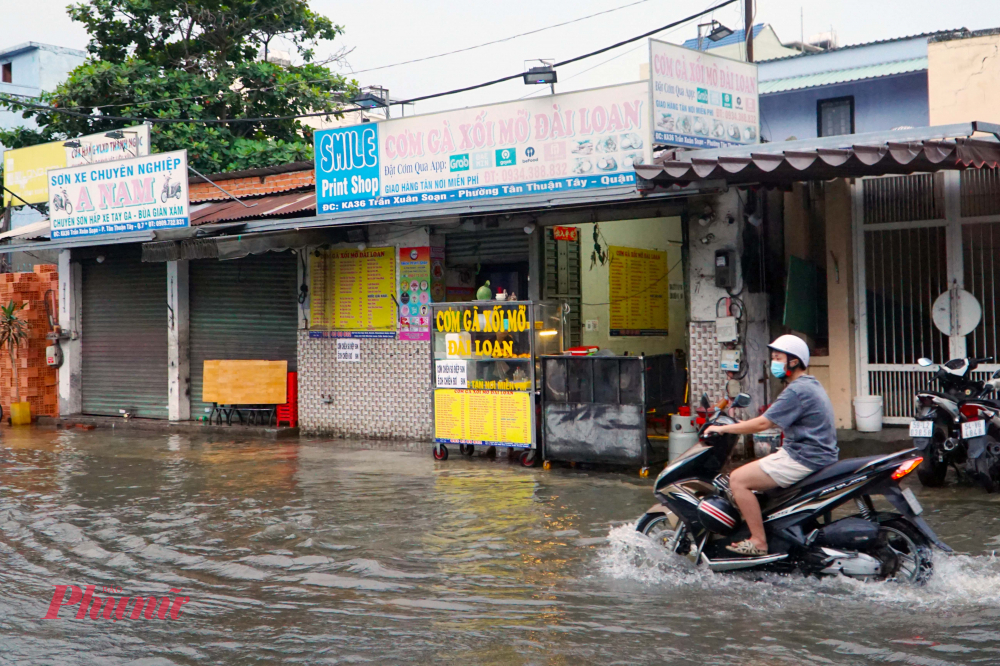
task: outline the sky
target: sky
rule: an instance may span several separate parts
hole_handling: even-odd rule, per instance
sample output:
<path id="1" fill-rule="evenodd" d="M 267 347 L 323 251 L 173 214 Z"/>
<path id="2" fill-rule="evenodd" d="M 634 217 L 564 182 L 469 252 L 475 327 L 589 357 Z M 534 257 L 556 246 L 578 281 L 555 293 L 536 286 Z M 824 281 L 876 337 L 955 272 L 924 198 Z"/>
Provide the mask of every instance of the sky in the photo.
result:
<path id="1" fill-rule="evenodd" d="M 321 58 L 348 51 L 334 67 L 365 85 L 384 85 L 395 100 L 449 90 L 524 71 L 535 58 L 565 59 L 583 54 L 664 25 L 712 5 L 719 0 L 560 0 L 366 0 L 362 2 L 312 0 L 311 7 L 344 27 L 344 35 L 336 41 L 321 43 L 316 50 Z M 1000 26 L 1000 0 L 963 0 L 948 2 L 918 0 L 757 0 L 755 23 L 770 23 L 783 41 L 799 40 L 800 30 L 807 36 L 833 29 L 842 45 L 962 27 L 978 29 Z M 65 14 L 66 0 L 6 1 L 0 28 L 0 48 L 33 41 L 83 49 L 88 35 Z M 646 39 L 559 69 L 558 93 L 639 79 L 639 65 L 647 60 Z M 418 103 L 407 115 L 515 99 L 548 91 L 545 86 L 526 86 L 518 79 L 484 89 Z M 370 71 L 365 70 L 464 48 L 608 11 L 613 11 L 523 37 L 445 57 Z M 713 18 L 732 28 L 742 27 L 742 2 L 714 12 Z M 696 20 L 655 37 L 678 43 L 697 35 Z"/>

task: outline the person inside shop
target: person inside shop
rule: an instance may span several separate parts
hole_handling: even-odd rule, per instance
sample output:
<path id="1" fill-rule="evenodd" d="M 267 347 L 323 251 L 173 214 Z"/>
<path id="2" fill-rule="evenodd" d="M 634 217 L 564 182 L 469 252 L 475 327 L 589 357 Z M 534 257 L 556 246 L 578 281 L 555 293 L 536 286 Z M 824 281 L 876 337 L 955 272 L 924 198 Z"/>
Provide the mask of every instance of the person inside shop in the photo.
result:
<path id="1" fill-rule="evenodd" d="M 832 403 L 818 380 L 806 373 L 811 355 L 805 341 L 795 335 L 782 335 L 770 344 L 772 374 L 787 383 L 785 389 L 762 416 L 735 424 L 709 426 L 704 435 L 715 433 L 747 435 L 778 427 L 784 431 L 784 445 L 776 452 L 735 469 L 730 476 L 731 493 L 750 530 L 750 538 L 726 546 L 729 551 L 745 556 L 765 556 L 768 550 L 760 505 L 753 492 L 789 487 L 815 472 L 837 461 L 839 452 Z"/>

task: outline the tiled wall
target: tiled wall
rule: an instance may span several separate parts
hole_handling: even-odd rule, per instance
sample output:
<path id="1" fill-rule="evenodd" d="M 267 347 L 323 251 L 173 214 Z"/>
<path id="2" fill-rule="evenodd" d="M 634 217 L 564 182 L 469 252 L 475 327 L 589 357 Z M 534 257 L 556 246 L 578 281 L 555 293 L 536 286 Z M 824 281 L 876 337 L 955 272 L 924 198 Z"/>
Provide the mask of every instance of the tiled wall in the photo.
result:
<path id="1" fill-rule="evenodd" d="M 695 404 L 703 393 L 707 393 L 713 403 L 726 396 L 726 375 L 719 369 L 721 345 L 716 340 L 715 322 L 690 322 L 690 360 L 689 365 L 691 392 L 691 402 Z"/>
<path id="2" fill-rule="evenodd" d="M 308 331 L 298 331 L 299 424 L 303 433 L 345 437 L 432 440 L 430 352 L 428 342 L 387 339 L 361 339 L 361 361 L 357 363 L 336 361 L 336 339 L 310 338 Z M 333 399 L 329 404 L 324 402 L 324 397 Z"/>

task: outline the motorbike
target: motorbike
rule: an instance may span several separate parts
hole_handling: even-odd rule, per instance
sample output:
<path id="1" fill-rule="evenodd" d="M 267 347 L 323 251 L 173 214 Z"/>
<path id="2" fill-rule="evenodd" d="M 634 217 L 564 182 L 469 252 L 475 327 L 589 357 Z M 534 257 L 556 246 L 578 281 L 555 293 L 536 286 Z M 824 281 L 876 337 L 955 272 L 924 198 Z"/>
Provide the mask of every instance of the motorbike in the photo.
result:
<path id="1" fill-rule="evenodd" d="M 174 198 L 181 199 L 181 183 L 171 183 L 170 177 L 169 173 L 166 177 L 160 196 L 161 202 L 165 204 L 168 199 Z"/>
<path id="2" fill-rule="evenodd" d="M 887 455 L 842 460 L 820 470 L 792 486 L 758 494 L 768 540 L 768 555 L 757 557 L 740 556 L 726 550 L 726 545 L 749 537 L 749 531 L 730 493 L 728 474 L 720 474 L 738 441 L 738 435 L 719 434 L 705 435 L 707 426 L 737 422 L 719 405 L 699 430 L 699 442 L 668 465 L 655 480 L 654 494 L 658 502 L 639 519 L 635 528 L 673 553 L 684 556 L 714 572 L 750 570 L 817 575 L 844 575 L 863 580 L 896 580 L 921 584 L 932 575 L 932 547 L 951 552 L 921 516 L 923 509 L 910 489 L 902 490 L 898 481 L 917 468 L 923 459 L 914 448 Z M 834 520 L 833 511 L 853 500 L 857 513 Z M 872 496 L 882 495 L 896 511 L 876 510 Z M 741 393 L 734 402 L 736 407 L 747 407 L 751 396 Z M 709 406 L 705 395 L 701 404 Z"/>
<path id="3" fill-rule="evenodd" d="M 71 215 L 73 211 L 73 206 L 64 187 L 60 194 L 56 194 L 53 198 L 53 207 L 55 211 L 64 211 L 66 214 Z"/>
<path id="4" fill-rule="evenodd" d="M 1000 370 L 987 383 L 972 379 L 971 374 L 980 364 L 991 362 L 993 358 L 965 358 L 950 360 L 938 366 L 927 389 L 918 391 L 915 396 L 915 416 L 908 429 L 915 446 L 923 455 L 924 461 L 916 471 L 919 479 L 925 487 L 936 487 L 944 484 L 949 467 L 954 467 L 960 478 L 967 474 L 981 482 L 988 478 L 975 471 L 984 450 L 977 446 L 976 455 L 970 457 L 969 442 L 976 425 L 967 426 L 962 424 L 979 420 L 980 409 L 973 402 L 987 399 L 1000 386 Z M 932 368 L 935 364 L 930 359 L 920 358 L 917 363 L 922 367 Z"/>

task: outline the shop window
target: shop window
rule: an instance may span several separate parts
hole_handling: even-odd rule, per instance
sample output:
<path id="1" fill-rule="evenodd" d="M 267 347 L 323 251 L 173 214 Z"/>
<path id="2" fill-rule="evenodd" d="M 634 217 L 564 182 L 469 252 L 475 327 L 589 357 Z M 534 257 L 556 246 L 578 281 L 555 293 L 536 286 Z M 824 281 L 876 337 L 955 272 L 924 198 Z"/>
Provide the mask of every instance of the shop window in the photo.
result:
<path id="1" fill-rule="evenodd" d="M 851 134 L 855 133 L 854 112 L 854 96 L 845 97 L 822 100 L 817 101 L 818 136 L 821 137 Z"/>
<path id="2" fill-rule="evenodd" d="M 12 83 L 12 63 L 4 63 L 2 66 L 2 83 Z"/>

